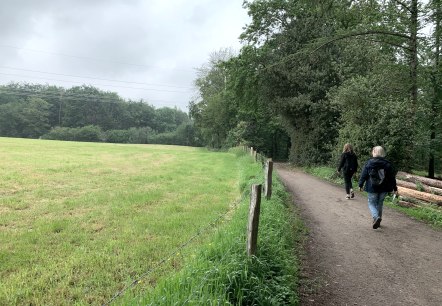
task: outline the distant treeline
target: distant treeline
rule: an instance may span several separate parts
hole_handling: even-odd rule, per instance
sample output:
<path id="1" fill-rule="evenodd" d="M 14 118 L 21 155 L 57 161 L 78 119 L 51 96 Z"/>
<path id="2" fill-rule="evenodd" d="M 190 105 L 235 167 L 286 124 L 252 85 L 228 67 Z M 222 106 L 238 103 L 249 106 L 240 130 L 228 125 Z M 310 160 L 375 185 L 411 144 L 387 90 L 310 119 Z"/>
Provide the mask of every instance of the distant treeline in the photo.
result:
<path id="1" fill-rule="evenodd" d="M 0 136 L 10 137 L 37 138 L 60 140 L 124 143 L 147 143 L 189 145 L 201 145 L 194 132 L 193 123 L 187 114 L 179 109 L 166 107 L 156 108 L 143 101 L 126 101 L 113 92 L 105 92 L 90 86 L 79 86 L 68 89 L 56 86 L 12 83 L 8 85 L 0 86 Z"/>

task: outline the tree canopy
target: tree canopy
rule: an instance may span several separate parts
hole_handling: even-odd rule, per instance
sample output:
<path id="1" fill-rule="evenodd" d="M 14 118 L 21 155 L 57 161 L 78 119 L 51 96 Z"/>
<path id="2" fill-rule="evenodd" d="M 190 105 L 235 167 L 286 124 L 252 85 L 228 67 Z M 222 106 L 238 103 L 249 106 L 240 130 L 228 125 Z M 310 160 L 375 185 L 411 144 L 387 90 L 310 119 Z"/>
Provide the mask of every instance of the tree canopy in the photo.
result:
<path id="1" fill-rule="evenodd" d="M 287 158 L 300 165 L 335 163 L 344 143 L 351 142 L 362 159 L 368 159 L 372 146 L 382 145 L 398 169 L 427 169 L 429 176 L 434 176 L 435 168 L 441 173 L 442 139 L 440 132 L 442 126 L 440 76 L 440 1 L 395 0 L 383 1 L 371 0 L 323 1 L 299 0 L 246 0 L 243 5 L 252 19 L 241 35 L 243 46 L 238 54 L 221 52 L 212 56 L 209 64 L 202 70 L 195 83 L 201 94 L 190 106 L 192 118 L 206 145 L 217 147 L 246 144 L 256 147 L 270 157 Z"/>

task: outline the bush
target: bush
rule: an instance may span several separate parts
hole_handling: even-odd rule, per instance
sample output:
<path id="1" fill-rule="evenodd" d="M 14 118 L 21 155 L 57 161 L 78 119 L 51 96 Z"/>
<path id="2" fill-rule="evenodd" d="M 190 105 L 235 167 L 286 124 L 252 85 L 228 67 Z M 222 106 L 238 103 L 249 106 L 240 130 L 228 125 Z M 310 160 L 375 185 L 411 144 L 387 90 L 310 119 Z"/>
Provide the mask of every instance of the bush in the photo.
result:
<path id="1" fill-rule="evenodd" d="M 103 140 L 103 137 L 102 132 L 100 127 L 91 125 L 87 125 L 89 126 L 82 127 L 77 129 L 76 134 L 75 136 L 77 141 L 92 142 L 99 142 Z"/>
<path id="2" fill-rule="evenodd" d="M 51 129 L 48 133 L 42 136 L 43 139 L 56 140 L 74 141 L 75 139 L 75 135 L 74 131 L 77 129 L 72 128 L 60 127 L 56 127 Z"/>
<path id="3" fill-rule="evenodd" d="M 111 143 L 127 143 L 129 138 L 129 134 L 128 130 L 110 130 L 105 132 L 105 141 Z"/>
<path id="4" fill-rule="evenodd" d="M 176 132 L 169 132 L 165 133 L 161 133 L 153 136 L 149 138 L 149 143 L 156 144 L 176 145 L 179 145 L 177 134 Z"/>
<path id="5" fill-rule="evenodd" d="M 46 134 L 41 137 L 44 139 L 55 140 L 74 141 L 95 142 L 99 142 L 103 140 L 103 134 L 100 128 L 96 126 L 91 125 L 79 128 L 56 127 L 52 129 Z"/>
<path id="6" fill-rule="evenodd" d="M 130 128 L 128 131 L 128 139 L 127 143 L 138 144 L 145 144 L 149 143 L 149 138 L 154 136 L 155 132 L 149 127 L 144 127 L 140 128 Z"/>

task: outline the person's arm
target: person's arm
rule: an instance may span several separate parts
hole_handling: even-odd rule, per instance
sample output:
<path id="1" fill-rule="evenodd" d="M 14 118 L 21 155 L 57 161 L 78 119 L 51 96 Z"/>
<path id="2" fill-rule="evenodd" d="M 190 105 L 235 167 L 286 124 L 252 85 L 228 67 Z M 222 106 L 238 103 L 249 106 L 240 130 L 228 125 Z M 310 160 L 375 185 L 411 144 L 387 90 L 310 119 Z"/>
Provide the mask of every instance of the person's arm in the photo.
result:
<path id="1" fill-rule="evenodd" d="M 368 173 L 368 171 L 366 165 L 364 165 L 364 166 L 361 173 L 358 184 L 360 192 L 361 190 L 362 192 Z"/>
<path id="2" fill-rule="evenodd" d="M 337 172 L 339 173 L 344 165 L 345 161 L 345 154 L 343 154 L 345 153 L 341 154 L 341 156 L 338 168 L 337 167 Z"/>
<path id="3" fill-rule="evenodd" d="M 394 174 L 394 170 L 392 166 L 393 165 L 390 165 L 389 170 L 389 178 L 391 181 L 391 185 L 393 188 L 394 193 L 397 195 L 398 193 L 396 178 Z"/>

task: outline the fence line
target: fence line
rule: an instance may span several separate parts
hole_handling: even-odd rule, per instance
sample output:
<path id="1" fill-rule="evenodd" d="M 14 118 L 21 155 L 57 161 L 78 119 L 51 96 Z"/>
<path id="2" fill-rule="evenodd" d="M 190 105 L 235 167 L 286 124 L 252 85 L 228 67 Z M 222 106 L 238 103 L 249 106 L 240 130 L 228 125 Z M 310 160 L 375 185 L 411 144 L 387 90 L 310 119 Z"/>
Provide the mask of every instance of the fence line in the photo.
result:
<path id="1" fill-rule="evenodd" d="M 122 295 L 128 290 L 139 284 L 141 280 L 145 278 L 159 268 L 165 263 L 175 257 L 194 240 L 201 235 L 214 227 L 220 221 L 224 218 L 231 212 L 232 208 L 220 215 L 212 221 L 205 226 L 201 228 L 192 236 L 178 247 L 171 252 L 167 257 L 165 257 L 143 273 L 129 284 L 119 291 L 107 302 L 101 305 L 105 306 L 109 305 Z M 244 192 L 243 195 L 233 203 L 233 210 L 246 198 Z"/>
<path id="2" fill-rule="evenodd" d="M 267 200 L 270 200 L 272 192 L 272 179 L 273 165 L 273 161 L 272 161 L 269 159 L 266 164 L 265 167 L 265 177 L 264 190 L 264 194 Z"/>
<path id="3" fill-rule="evenodd" d="M 199 287 L 199 290 L 194 290 L 188 299 L 188 300 L 194 297 L 199 292 L 197 291 L 202 291 L 203 287 L 204 287 L 205 283 L 209 278 L 210 274 L 211 274 L 217 270 L 217 268 L 215 265 L 211 270 L 207 271 L 205 275 L 201 280 L 198 287 Z M 228 256 L 236 245 L 232 244 L 229 249 L 224 252 L 219 261 L 222 262 L 222 260 Z"/>
<path id="4" fill-rule="evenodd" d="M 140 283 L 140 281 L 155 271 L 168 261 L 175 257 L 194 240 L 210 229 L 215 227 L 219 221 L 227 216 L 232 210 L 231 208 L 224 213 L 220 215 L 208 224 L 200 229 L 186 241 L 177 248 L 172 251 L 169 255 L 156 263 L 149 269 L 144 272 L 130 283 L 113 295 L 109 301 L 103 304 L 103 306 L 109 305 L 115 301 L 119 297 L 123 295 L 127 291 Z M 253 213 L 251 213 L 252 209 L 249 212 L 249 217 L 247 245 L 247 254 L 252 255 L 256 254 L 257 244 L 258 230 L 262 185 L 253 185 L 251 196 L 250 208 L 253 208 Z M 266 179 L 265 186 L 266 198 L 270 200 L 271 190 L 272 162 L 263 155 L 254 150 L 253 147 L 249 148 L 244 146 L 242 147 L 245 152 L 249 151 L 255 162 L 260 162 L 264 168 L 266 164 Z M 245 199 L 245 192 L 241 197 L 233 203 L 233 210 Z M 269 194 L 267 198 L 267 191 Z"/>
<path id="5" fill-rule="evenodd" d="M 246 248 L 248 256 L 253 256 L 256 254 L 257 248 L 259 222 L 261 199 L 261 192 L 263 188 L 261 184 L 257 185 L 252 185 L 251 190 L 251 197 L 250 201 L 248 222 L 247 231 L 247 241 Z M 272 191 L 272 183 L 273 161 L 262 154 L 259 153 L 251 147 L 250 152 L 255 162 L 260 162 L 262 166 L 265 170 L 264 193 L 266 200 L 270 200 Z M 246 153 L 249 150 L 244 146 L 243 148 Z"/>
<path id="6" fill-rule="evenodd" d="M 251 196 L 249 212 L 247 232 L 247 255 L 252 256 L 256 254 L 257 246 L 258 231 L 260 211 L 261 198 L 261 194 L 262 184 L 255 184 L 251 186 Z"/>

